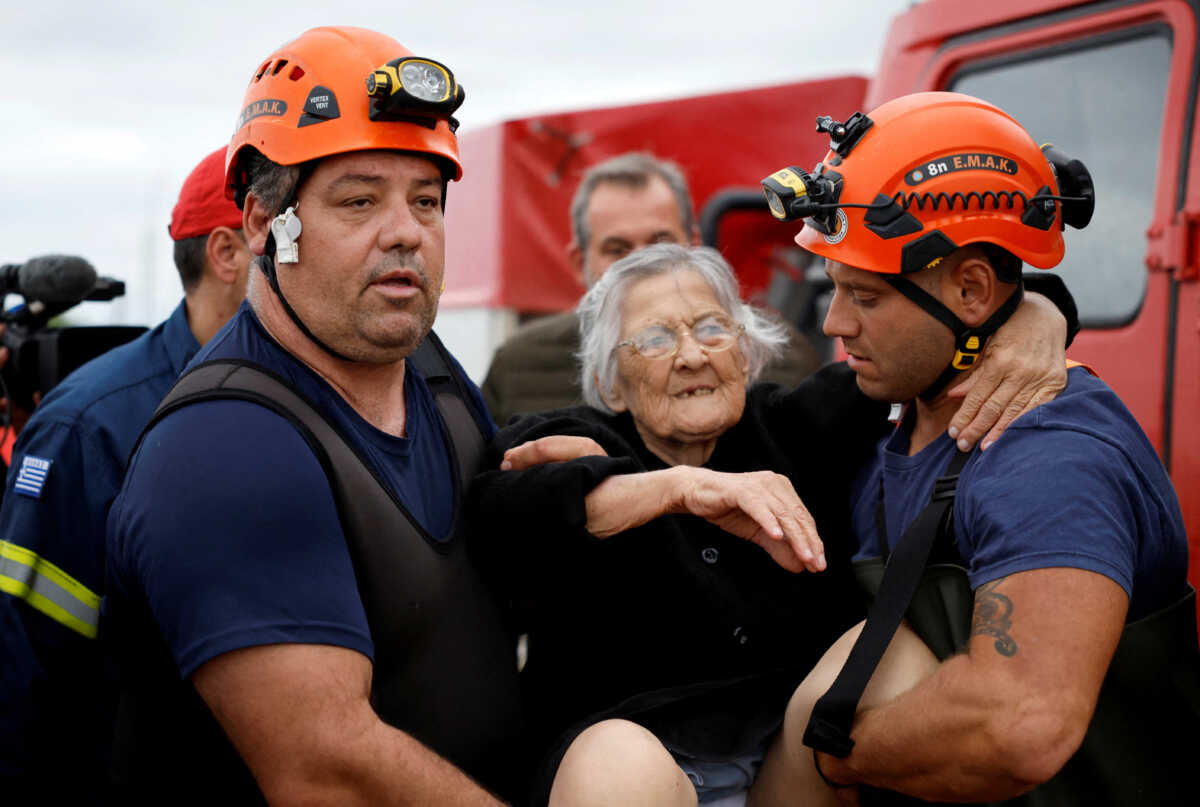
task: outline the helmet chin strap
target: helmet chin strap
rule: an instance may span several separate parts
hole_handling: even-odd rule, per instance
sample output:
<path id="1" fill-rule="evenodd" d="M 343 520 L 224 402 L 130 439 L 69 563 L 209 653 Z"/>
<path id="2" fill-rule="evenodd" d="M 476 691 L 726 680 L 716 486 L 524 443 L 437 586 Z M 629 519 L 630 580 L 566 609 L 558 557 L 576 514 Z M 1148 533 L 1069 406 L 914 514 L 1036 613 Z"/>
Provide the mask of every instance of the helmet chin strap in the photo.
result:
<path id="1" fill-rule="evenodd" d="M 917 396 L 928 402 L 940 394 L 959 373 L 974 366 L 978 360 L 987 339 L 1007 321 L 1017 309 L 1023 297 L 1023 287 L 1020 282 L 1006 301 L 981 325 L 973 328 L 966 325 L 944 304 L 912 281 L 900 275 L 883 275 L 884 279 L 894 288 L 950 329 L 956 340 L 956 352 L 953 360 L 935 381 Z"/>
<path id="2" fill-rule="evenodd" d="M 298 245 L 295 241 L 301 230 L 298 219 L 295 214 L 300 186 L 315 169 L 315 160 L 300 165 L 300 172 L 292 190 L 278 210 L 276 218 L 269 228 L 263 255 L 257 257 L 254 262 L 263 273 L 280 302 L 285 312 L 305 337 L 329 355 L 339 360 L 349 362 L 357 361 L 335 350 L 314 334 L 305 324 L 288 302 L 279 284 L 276 266 L 276 257 L 281 262 L 294 263 L 298 258 Z M 452 172 L 439 161 L 443 173 L 441 206 L 444 211 L 449 181 Z M 288 238 L 288 243 L 276 245 L 276 219 L 280 225 L 280 234 Z"/>
<path id="3" fill-rule="evenodd" d="M 289 303 L 280 286 L 276 266 L 276 257 L 282 262 L 295 263 L 298 259 L 298 245 L 295 241 L 302 229 L 294 211 L 298 203 L 299 188 L 315 169 L 315 160 L 300 165 L 295 184 L 281 205 L 269 228 L 263 255 L 257 257 L 254 262 L 263 273 L 280 302 L 285 312 L 305 337 L 329 355 L 339 360 L 350 362 L 355 360 L 338 352 L 312 333 Z M 276 245 L 277 227 L 281 238 L 286 238 L 288 243 Z"/>
<path id="4" fill-rule="evenodd" d="M 272 289 L 277 296 L 285 312 L 295 325 L 310 341 L 332 357 L 346 362 L 357 361 L 335 350 L 311 332 L 288 302 L 279 285 L 275 263 L 271 256 L 275 249 L 274 239 L 273 235 L 269 235 L 267 240 L 265 253 L 254 260 L 256 264 L 266 277 Z"/>

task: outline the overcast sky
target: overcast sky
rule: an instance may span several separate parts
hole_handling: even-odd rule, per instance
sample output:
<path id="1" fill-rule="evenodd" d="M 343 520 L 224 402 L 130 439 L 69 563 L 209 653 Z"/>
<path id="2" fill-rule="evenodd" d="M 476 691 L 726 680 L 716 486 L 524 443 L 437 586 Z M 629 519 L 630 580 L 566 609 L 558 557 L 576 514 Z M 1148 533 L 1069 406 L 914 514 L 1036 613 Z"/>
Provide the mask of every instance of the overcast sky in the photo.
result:
<path id="1" fill-rule="evenodd" d="M 911 0 L 856 0 L 834 3 L 813 0 L 560 2 L 557 6 L 528 0 L 405 2 L 287 0 L 283 3 L 219 0 L 182 4 L 143 0 L 88 4 L 75 0 L 1 0 L 4 46 L 0 53 L 0 263 L 16 263 L 53 251 L 84 256 L 102 273 L 127 280 L 127 297 L 112 304 L 88 303 L 75 310 L 75 321 L 151 324 L 168 314 L 182 293 L 172 265 L 166 225 L 182 180 L 201 157 L 228 141 L 251 70 L 277 46 L 309 28 L 329 24 L 358 25 L 384 31 L 418 54 L 447 63 L 467 90 L 467 101 L 458 114 L 465 130 L 538 113 L 657 100 L 848 73 L 868 75 L 875 69 L 887 24 Z"/>

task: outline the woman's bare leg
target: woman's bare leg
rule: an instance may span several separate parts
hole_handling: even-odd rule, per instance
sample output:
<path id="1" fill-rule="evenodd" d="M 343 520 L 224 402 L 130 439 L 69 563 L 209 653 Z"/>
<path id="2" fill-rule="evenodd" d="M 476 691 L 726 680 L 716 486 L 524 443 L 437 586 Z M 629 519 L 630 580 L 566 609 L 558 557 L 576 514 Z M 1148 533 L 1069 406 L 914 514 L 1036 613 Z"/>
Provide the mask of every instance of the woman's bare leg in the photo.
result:
<path id="1" fill-rule="evenodd" d="M 814 767 L 812 749 L 802 743 L 802 737 L 815 703 L 829 688 L 840 671 L 864 624 L 861 623 L 848 631 L 834 643 L 796 690 L 788 705 L 783 727 L 771 746 L 748 799 L 748 807 L 783 807 L 788 804 L 803 807 L 835 807 L 855 802 L 853 793 L 835 791 L 822 781 Z M 901 624 L 870 680 L 859 703 L 860 711 L 888 702 L 914 686 L 933 672 L 938 665 L 937 659 L 916 634 L 905 624 Z"/>
<path id="2" fill-rule="evenodd" d="M 589 727 L 571 743 L 556 773 L 550 796 L 550 807 L 600 807 L 604 805 L 636 807 L 694 807 L 698 804 L 695 788 L 669 752 L 650 731 L 631 721 L 614 719 L 603 721 Z"/>

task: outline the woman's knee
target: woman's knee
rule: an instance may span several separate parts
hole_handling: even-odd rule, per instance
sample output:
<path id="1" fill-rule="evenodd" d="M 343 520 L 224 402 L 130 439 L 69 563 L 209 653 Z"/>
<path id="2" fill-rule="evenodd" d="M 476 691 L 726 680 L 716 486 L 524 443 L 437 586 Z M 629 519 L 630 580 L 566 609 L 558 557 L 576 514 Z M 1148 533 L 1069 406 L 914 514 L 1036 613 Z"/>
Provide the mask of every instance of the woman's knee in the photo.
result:
<path id="1" fill-rule="evenodd" d="M 798 732 L 797 737 L 802 734 L 816 701 L 828 690 L 841 670 L 854 643 L 860 634 L 864 624 L 861 622 L 848 630 L 837 640 L 833 643 L 799 685 L 790 699 L 785 715 L 784 727 L 785 731 Z"/>
<path id="2" fill-rule="evenodd" d="M 551 791 L 550 804 L 554 807 L 582 807 L 601 804 L 641 804 L 696 805 L 695 789 L 664 745 L 647 729 L 631 721 L 615 719 L 600 722 L 587 728 L 571 744 L 558 768 Z"/>
<path id="3" fill-rule="evenodd" d="M 902 622 L 869 681 L 859 703 L 859 709 L 872 708 L 892 700 L 910 689 L 935 671 L 939 662 L 920 638 L 906 624 Z M 785 731 L 803 733 L 816 702 L 831 686 L 843 667 L 865 623 L 859 623 L 841 636 L 826 652 L 797 688 L 789 702 L 785 718 Z"/>
<path id="4" fill-rule="evenodd" d="M 940 663 L 921 638 L 905 623 L 901 623 L 864 691 L 859 705 L 861 709 L 868 709 L 892 701 L 934 673 Z"/>

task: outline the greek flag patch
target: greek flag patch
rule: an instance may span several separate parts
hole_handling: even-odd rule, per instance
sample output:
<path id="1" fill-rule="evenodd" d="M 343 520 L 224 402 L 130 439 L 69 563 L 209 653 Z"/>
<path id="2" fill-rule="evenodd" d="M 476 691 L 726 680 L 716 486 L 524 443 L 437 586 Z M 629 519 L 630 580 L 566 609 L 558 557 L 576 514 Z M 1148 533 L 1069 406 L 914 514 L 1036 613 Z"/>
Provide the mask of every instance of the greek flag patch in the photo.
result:
<path id="1" fill-rule="evenodd" d="M 14 484 L 14 491 L 33 498 L 39 498 L 53 460 L 28 455 L 23 458 L 23 461 Z"/>

